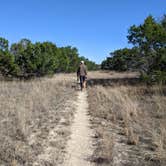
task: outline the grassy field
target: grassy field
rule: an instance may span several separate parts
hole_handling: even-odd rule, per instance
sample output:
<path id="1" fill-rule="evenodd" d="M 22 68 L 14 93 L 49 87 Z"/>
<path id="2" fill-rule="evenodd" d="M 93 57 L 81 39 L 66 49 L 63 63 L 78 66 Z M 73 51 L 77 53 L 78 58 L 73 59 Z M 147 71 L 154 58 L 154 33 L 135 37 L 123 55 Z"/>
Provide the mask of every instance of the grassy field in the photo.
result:
<path id="1" fill-rule="evenodd" d="M 63 160 L 63 152 L 67 138 L 70 134 L 69 126 L 73 115 L 74 109 L 70 109 L 66 110 L 66 107 L 71 107 L 70 100 L 74 100 L 76 97 L 74 89 L 71 88 L 71 81 L 72 75 L 59 75 L 52 78 L 43 78 L 39 80 L 33 80 L 26 82 L 13 81 L 9 82 L 1 81 L 0 84 L 0 144 L 0 165 L 8 166 L 37 165 L 59 165 Z M 49 147 L 54 147 L 54 156 L 45 156 L 45 150 L 53 150 Z M 51 133 L 52 130 L 55 133 Z M 55 137 L 52 140 L 53 135 Z"/>
<path id="2" fill-rule="evenodd" d="M 89 72 L 88 88 L 87 88 L 91 128 L 94 132 L 93 139 L 93 146 L 95 149 L 91 158 L 92 163 L 96 165 L 107 166 L 134 166 L 166 166 L 166 87 L 160 85 L 146 86 L 138 80 L 139 74 L 129 72 L 125 73 L 105 72 L 97 72 Z M 0 86 L 0 165 L 6 166 L 42 166 L 47 165 L 51 166 L 62 165 L 65 153 L 66 143 L 70 136 L 70 128 L 75 112 L 75 107 L 73 104 L 77 99 L 78 88 L 76 81 L 75 74 L 60 74 L 50 78 L 45 78 L 28 81 L 1 81 Z"/>
<path id="3" fill-rule="evenodd" d="M 125 73 L 121 74 L 112 72 L 106 74 L 110 76 L 102 78 L 101 73 L 96 73 L 90 77 L 94 81 L 90 82 L 90 86 L 88 90 L 89 112 L 91 116 L 91 120 L 92 128 L 95 130 L 94 141 L 96 141 L 96 148 L 92 160 L 98 165 L 121 165 L 156 166 L 162 166 L 166 165 L 166 94 L 165 87 L 157 85 L 149 87 L 133 80 L 138 76 L 135 72 L 135 77 L 133 74 Z"/>

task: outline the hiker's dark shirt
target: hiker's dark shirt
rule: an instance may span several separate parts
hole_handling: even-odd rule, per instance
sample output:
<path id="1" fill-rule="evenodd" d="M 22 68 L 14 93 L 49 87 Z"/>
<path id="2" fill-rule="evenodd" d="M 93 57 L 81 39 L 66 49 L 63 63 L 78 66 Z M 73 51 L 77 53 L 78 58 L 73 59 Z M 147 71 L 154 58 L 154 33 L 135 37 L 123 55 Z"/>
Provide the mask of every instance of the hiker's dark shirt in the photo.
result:
<path id="1" fill-rule="evenodd" d="M 77 76 L 86 76 L 87 74 L 87 67 L 83 64 L 81 64 L 78 69 L 77 72 Z"/>

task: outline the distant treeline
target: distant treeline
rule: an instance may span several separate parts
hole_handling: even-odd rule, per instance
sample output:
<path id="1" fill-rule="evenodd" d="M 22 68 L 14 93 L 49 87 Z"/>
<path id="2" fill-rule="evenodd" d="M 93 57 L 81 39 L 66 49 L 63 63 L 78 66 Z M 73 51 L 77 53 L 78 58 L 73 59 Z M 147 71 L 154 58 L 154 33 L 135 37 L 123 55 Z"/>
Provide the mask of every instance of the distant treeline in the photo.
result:
<path id="1" fill-rule="evenodd" d="M 152 16 L 148 16 L 141 25 L 136 26 L 136 25 L 131 26 L 129 29 L 127 38 L 129 43 L 133 44 L 133 48 L 129 49 L 129 48 L 120 49 L 110 53 L 110 57 L 109 57 L 101 63 L 101 68 L 107 70 L 125 71 L 130 70 L 135 70 L 140 71 L 141 75 L 141 79 L 142 78 L 147 81 L 152 82 L 159 82 L 166 83 L 166 15 L 165 15 L 159 20 L 155 20 Z"/>
<path id="2" fill-rule="evenodd" d="M 5 39 L 0 37 L 0 74 L 6 77 L 18 77 L 29 78 L 35 76 L 41 76 L 50 75 L 59 72 L 75 72 L 81 60 L 85 61 L 86 66 L 87 64 L 88 70 L 96 70 L 98 67 L 98 65 L 84 57 L 80 57 L 77 48 L 69 46 L 65 47 L 57 47 L 54 43 L 50 42 L 42 42 L 44 43 L 39 42 L 33 43 L 29 40 L 27 39 L 23 39 L 18 42 L 19 43 L 13 43 L 9 48 L 9 42 Z"/>

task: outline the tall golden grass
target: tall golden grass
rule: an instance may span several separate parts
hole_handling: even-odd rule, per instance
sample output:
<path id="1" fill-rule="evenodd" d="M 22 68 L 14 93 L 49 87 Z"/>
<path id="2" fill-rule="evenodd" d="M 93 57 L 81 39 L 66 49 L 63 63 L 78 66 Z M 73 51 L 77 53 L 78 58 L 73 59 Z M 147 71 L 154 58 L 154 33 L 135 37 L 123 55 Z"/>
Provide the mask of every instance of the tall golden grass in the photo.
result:
<path id="1" fill-rule="evenodd" d="M 65 103 L 71 98 L 73 98 L 75 93 L 71 86 L 73 80 L 71 75 L 60 75 L 56 75 L 56 76 L 52 78 L 45 78 L 28 81 L 8 81 L 10 82 L 2 81 L 0 83 L 0 147 L 0 165 L 31 165 L 38 155 L 43 152 L 42 141 L 48 136 L 49 130 L 57 125 L 60 120 L 62 116 L 67 116 L 62 113 L 65 107 Z M 69 115 L 73 113 L 69 111 Z"/>
<path id="2" fill-rule="evenodd" d="M 114 85 L 113 87 L 109 86 L 105 87 L 101 86 L 90 87 L 88 92 L 89 94 L 88 98 L 90 107 L 90 113 L 92 117 L 92 125 L 100 137 L 96 139 L 96 141 L 101 140 L 94 155 L 96 157 L 105 159 L 106 161 L 110 160 L 110 165 L 122 164 L 153 165 L 157 163 L 164 166 L 166 163 L 166 104 L 166 97 L 163 91 L 163 87 L 157 86 L 150 87 L 144 86 L 119 86 Z M 108 148 L 103 148 L 102 144 L 103 145 Z M 120 157 L 117 158 L 118 154 Z"/>

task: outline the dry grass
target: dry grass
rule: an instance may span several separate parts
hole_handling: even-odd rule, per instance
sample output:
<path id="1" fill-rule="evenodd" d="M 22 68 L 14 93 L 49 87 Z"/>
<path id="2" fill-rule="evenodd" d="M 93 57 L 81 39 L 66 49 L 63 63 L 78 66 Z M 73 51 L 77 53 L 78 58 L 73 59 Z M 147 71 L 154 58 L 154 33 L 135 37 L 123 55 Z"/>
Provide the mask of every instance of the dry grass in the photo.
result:
<path id="1" fill-rule="evenodd" d="M 38 156 L 44 152 L 47 145 L 48 137 L 52 129 L 56 129 L 59 123 L 65 120 L 65 122 L 63 122 L 64 126 L 69 126 L 71 119 L 73 115 L 73 109 L 67 111 L 69 112 L 64 112 L 66 105 L 71 100 L 75 98 L 75 91 L 71 87 L 72 75 L 59 75 L 52 78 L 44 78 L 40 80 L 34 80 L 26 82 L 13 81 L 9 82 L 1 81 L 0 84 L 0 147 L 0 165 L 6 165 L 4 166 L 13 165 L 11 166 L 20 165 L 33 165 L 33 162 L 38 160 Z M 70 132 L 65 132 L 65 134 L 60 133 L 57 128 L 56 134 L 59 135 L 60 140 L 56 142 L 57 150 L 55 155 L 56 161 L 55 166 L 60 159 L 61 161 L 63 156 L 59 153 L 63 151 L 62 145 L 65 146 L 65 142 Z M 61 126 L 60 131 L 63 130 Z M 39 164 L 44 166 L 44 161 L 43 164 Z"/>
<path id="2" fill-rule="evenodd" d="M 105 163 L 105 162 L 99 164 L 96 159 L 96 161 L 99 165 L 137 165 L 141 166 L 146 165 L 152 166 L 153 165 L 159 165 L 164 166 L 166 163 L 166 104 L 166 97 L 163 91 L 164 87 L 154 86 L 155 87 L 137 86 L 131 86 L 115 85 L 112 87 L 108 86 L 104 87 L 99 85 L 94 87 L 90 87 L 88 91 L 89 95 L 88 99 L 89 101 L 90 111 L 92 126 L 96 131 L 96 133 L 99 137 L 94 138 L 97 143 L 96 149 L 94 153 L 95 158 L 102 158 L 110 162 Z"/>
<path id="3" fill-rule="evenodd" d="M 166 102 L 165 87 L 156 86 L 152 87 L 147 87 L 142 85 L 134 84 L 127 85 L 125 78 L 134 78 L 138 73 L 120 73 L 110 72 L 106 73 L 100 72 L 89 73 L 89 78 L 99 79 L 99 84 L 106 85 L 111 85 L 114 78 L 114 86 L 103 86 L 99 85 L 88 88 L 89 112 L 91 116 L 91 120 L 92 128 L 96 131 L 93 137 L 96 149 L 92 158 L 96 165 L 105 166 L 111 165 L 116 166 L 126 165 L 129 166 L 166 166 Z M 0 165 L 11 166 L 27 166 L 34 165 L 38 166 L 47 165 L 60 165 L 63 161 L 63 156 L 67 139 L 70 134 L 69 129 L 74 110 L 74 106 L 69 102 L 76 100 L 76 91 L 71 88 L 74 79 L 72 74 L 61 74 L 51 78 L 44 78 L 40 80 L 34 80 L 26 82 L 13 81 L 11 82 L 0 81 L 0 127 Z M 116 84 L 119 78 L 120 82 Z M 103 84 L 103 76 L 105 83 Z"/>

